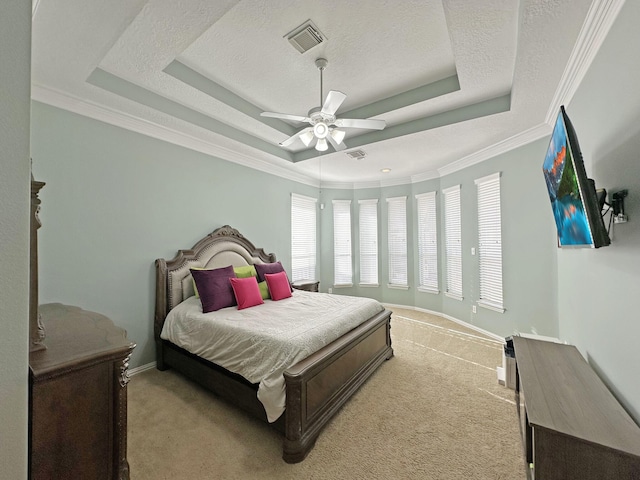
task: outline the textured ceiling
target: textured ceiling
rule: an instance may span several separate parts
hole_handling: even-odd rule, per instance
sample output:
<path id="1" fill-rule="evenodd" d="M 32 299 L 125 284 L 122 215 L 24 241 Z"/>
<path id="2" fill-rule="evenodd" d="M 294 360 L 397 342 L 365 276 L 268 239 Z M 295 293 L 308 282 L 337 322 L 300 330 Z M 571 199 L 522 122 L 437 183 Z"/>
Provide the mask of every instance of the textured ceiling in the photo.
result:
<path id="1" fill-rule="evenodd" d="M 358 188 L 412 182 L 442 175 L 550 133 L 550 122 L 561 103 L 566 103 L 623 1 L 549 0 L 360 0 L 319 2 L 311 0 L 195 0 L 170 1 L 122 0 L 39 0 L 34 4 L 32 82 L 34 99 L 252 167 L 309 183 Z M 338 153 L 331 148 L 322 155 L 298 141 L 285 149 L 277 144 L 307 125 L 259 116 L 265 110 L 305 116 L 310 109 L 320 105 L 320 75 L 314 61 L 321 56 L 330 62 L 323 75 L 323 94 L 336 89 L 348 95 L 336 115 L 345 118 L 373 118 L 386 120 L 387 127 L 381 131 L 347 129 L 346 150 Z M 286 35 L 309 19 L 325 35 L 325 41 L 301 55 L 287 40 Z M 367 153 L 364 159 L 352 159 L 346 153 L 358 149 Z"/>

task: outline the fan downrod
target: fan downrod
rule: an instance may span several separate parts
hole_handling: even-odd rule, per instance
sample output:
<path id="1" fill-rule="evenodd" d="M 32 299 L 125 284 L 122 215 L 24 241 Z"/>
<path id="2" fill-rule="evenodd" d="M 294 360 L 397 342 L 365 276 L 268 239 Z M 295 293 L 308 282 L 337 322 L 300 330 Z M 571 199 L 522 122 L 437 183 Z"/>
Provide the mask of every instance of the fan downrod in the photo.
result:
<path id="1" fill-rule="evenodd" d="M 324 58 L 317 58 L 315 62 L 315 64 L 320 71 L 320 105 L 324 104 L 323 103 L 323 72 L 325 68 L 326 68 L 328 64 L 328 60 Z"/>

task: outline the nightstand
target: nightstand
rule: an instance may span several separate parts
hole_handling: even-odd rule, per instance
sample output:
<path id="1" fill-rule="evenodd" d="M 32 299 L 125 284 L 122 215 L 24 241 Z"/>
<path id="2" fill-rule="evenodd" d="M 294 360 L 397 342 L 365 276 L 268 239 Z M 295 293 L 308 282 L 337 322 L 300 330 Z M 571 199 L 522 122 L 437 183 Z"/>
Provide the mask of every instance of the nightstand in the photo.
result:
<path id="1" fill-rule="evenodd" d="M 311 292 L 319 292 L 319 281 L 311 280 L 298 280 L 291 284 L 292 288 L 300 290 L 303 290 Z"/>

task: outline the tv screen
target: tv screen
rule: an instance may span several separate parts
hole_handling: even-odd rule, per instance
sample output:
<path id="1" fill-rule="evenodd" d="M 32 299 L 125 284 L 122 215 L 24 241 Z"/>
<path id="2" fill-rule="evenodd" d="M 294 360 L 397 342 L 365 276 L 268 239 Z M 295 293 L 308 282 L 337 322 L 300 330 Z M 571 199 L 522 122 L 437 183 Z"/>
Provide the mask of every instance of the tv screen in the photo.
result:
<path id="1" fill-rule="evenodd" d="M 587 177 L 581 152 L 575 131 L 563 106 L 558 114 L 543 166 L 543 170 L 557 229 L 558 247 L 586 247 L 597 248 L 611 244 L 603 220 L 594 182 Z"/>

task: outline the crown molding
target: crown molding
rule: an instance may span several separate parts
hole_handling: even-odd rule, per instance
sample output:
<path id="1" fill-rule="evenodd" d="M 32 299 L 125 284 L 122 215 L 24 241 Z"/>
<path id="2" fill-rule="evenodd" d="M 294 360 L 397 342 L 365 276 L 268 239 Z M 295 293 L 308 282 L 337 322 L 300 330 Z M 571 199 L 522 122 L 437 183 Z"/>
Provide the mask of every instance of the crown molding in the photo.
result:
<path id="1" fill-rule="evenodd" d="M 421 182 L 439 178 L 440 176 L 438 172 L 436 171 L 430 171 L 419 174 L 418 174 L 411 176 L 411 183 L 416 184 L 414 183 L 419 183 Z"/>
<path id="2" fill-rule="evenodd" d="M 322 188 L 341 189 L 350 189 L 354 190 L 374 188 L 379 188 L 403 185 L 408 185 L 439 178 L 438 172 L 429 171 L 421 174 L 414 175 L 410 177 L 403 177 L 388 179 L 384 179 L 379 181 L 359 182 L 322 182 Z"/>
<path id="3" fill-rule="evenodd" d="M 40 4 L 40 0 L 32 0 L 32 22 L 35 17 L 38 10 L 38 8 Z"/>
<path id="4" fill-rule="evenodd" d="M 411 177 L 398 177 L 400 178 L 395 178 L 383 179 L 379 182 L 381 187 L 387 187 L 403 185 L 409 185 L 413 182 Z"/>
<path id="5" fill-rule="evenodd" d="M 626 0 L 594 0 L 590 8 L 577 40 L 550 105 L 544 123 L 472 154 L 442 168 L 437 171 L 442 176 L 450 174 L 537 140 L 550 134 L 558 112 L 561 105 L 569 103 L 578 88 L 623 5 Z"/>
<path id="6" fill-rule="evenodd" d="M 79 98 L 62 91 L 33 84 L 31 91 L 32 100 L 52 106 L 131 131 L 215 157 L 293 181 L 311 186 L 318 187 L 320 182 L 312 178 L 273 164 L 203 140 L 176 130 L 91 102 Z"/>
<path id="7" fill-rule="evenodd" d="M 548 110 L 545 121 L 548 125 L 553 126 L 561 105 L 566 105 L 570 102 L 579 86 L 626 0 L 595 0 L 590 7 L 583 25 Z"/>
<path id="8" fill-rule="evenodd" d="M 335 189 L 343 189 L 352 190 L 356 189 L 355 183 L 349 182 L 343 182 L 325 181 L 320 182 L 320 188 Z M 375 184 L 377 185 L 372 185 L 372 187 L 379 187 L 379 185 Z M 376 181 L 371 183 L 377 183 Z"/>
<path id="9" fill-rule="evenodd" d="M 437 170 L 441 176 L 445 176 L 469 167 L 471 166 L 530 143 L 551 134 L 551 125 L 544 123 L 529 129 L 521 133 L 499 142 L 476 152 Z"/>

